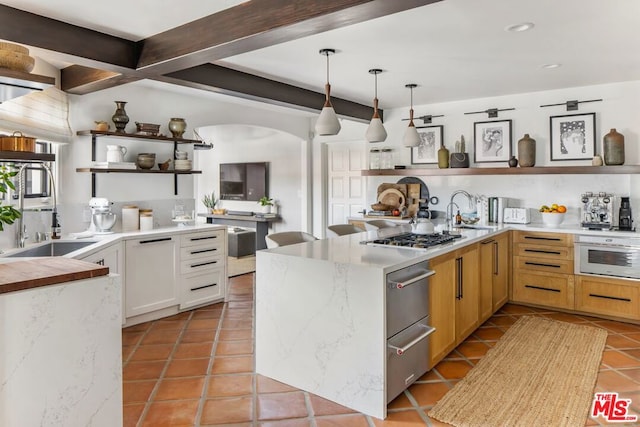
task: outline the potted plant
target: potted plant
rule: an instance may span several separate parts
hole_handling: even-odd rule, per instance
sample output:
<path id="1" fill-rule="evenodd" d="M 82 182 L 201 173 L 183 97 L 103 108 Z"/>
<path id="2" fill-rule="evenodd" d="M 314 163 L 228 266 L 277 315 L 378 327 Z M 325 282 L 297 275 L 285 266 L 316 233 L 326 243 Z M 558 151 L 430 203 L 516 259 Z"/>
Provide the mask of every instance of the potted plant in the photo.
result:
<path id="1" fill-rule="evenodd" d="M 265 213 L 269 213 L 271 212 L 271 208 L 273 205 L 273 199 L 270 198 L 266 196 L 262 196 L 258 201 L 262 208 L 262 212 Z"/>
<path id="2" fill-rule="evenodd" d="M 21 216 L 21 213 L 11 205 L 2 205 L 3 196 L 0 200 L 0 231 L 4 231 L 3 224 L 11 225 L 15 220 Z M 0 166 L 0 193 L 5 196 L 9 188 L 15 191 L 15 187 L 11 179 L 17 174 L 17 171 L 11 171 L 8 167 L 3 165 L 4 166 Z"/>
<path id="3" fill-rule="evenodd" d="M 208 208 L 210 213 L 214 213 L 215 206 L 217 205 L 218 201 L 218 200 L 215 195 L 215 191 L 210 194 L 205 194 L 204 198 L 202 199 L 202 203 Z"/>

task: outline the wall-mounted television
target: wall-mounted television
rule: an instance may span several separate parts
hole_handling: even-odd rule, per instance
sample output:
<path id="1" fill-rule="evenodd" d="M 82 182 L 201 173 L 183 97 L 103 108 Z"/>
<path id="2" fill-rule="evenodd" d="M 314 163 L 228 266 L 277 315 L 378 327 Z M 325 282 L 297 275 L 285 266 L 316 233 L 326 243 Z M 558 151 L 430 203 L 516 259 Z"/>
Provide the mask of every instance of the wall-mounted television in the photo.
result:
<path id="1" fill-rule="evenodd" d="M 223 200 L 234 200 L 257 201 L 264 196 L 268 196 L 268 162 L 254 162 L 250 163 L 234 163 L 220 164 L 220 198 Z"/>

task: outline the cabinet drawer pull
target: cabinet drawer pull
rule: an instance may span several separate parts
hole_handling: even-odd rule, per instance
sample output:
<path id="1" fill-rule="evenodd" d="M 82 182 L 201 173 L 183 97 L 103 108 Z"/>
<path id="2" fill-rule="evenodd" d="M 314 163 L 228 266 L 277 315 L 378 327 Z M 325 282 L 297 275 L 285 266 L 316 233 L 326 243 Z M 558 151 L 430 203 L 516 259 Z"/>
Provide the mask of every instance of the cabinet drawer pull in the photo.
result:
<path id="1" fill-rule="evenodd" d="M 193 264 L 189 267 L 194 268 L 195 268 L 208 265 L 216 264 L 218 262 L 216 261 L 208 261 L 210 262 L 206 262 L 195 264 Z"/>
<path id="2" fill-rule="evenodd" d="M 546 267 L 557 268 L 561 268 L 561 266 L 559 265 L 550 264 L 544 263 L 540 263 L 527 261 L 526 260 L 525 265 L 537 266 Z"/>
<path id="3" fill-rule="evenodd" d="M 536 249 L 525 249 L 524 252 L 534 253 L 538 253 L 554 255 L 561 255 L 561 252 L 559 251 L 544 250 Z"/>
<path id="4" fill-rule="evenodd" d="M 543 287 L 532 285 L 525 285 L 526 288 L 549 291 L 554 292 L 560 293 L 561 291 L 557 289 Z"/>
<path id="5" fill-rule="evenodd" d="M 170 237 L 166 237 L 168 238 L 161 238 L 157 239 L 145 240 L 140 241 L 140 244 L 159 243 L 158 242 L 170 241 L 173 239 Z"/>
<path id="6" fill-rule="evenodd" d="M 460 300 L 461 299 L 463 298 L 463 294 L 462 273 L 463 270 L 462 265 L 463 260 L 460 256 L 460 258 L 456 258 L 456 270 L 457 292 L 456 299 Z"/>
<path id="7" fill-rule="evenodd" d="M 99 260 L 98 260 L 94 263 L 96 264 L 104 266 L 105 265 L 105 261 L 104 258 Z"/>
<path id="8" fill-rule="evenodd" d="M 562 241 L 562 239 L 558 238 L 545 237 L 531 236 L 524 236 L 524 239 L 536 240 L 553 241 Z"/>
<path id="9" fill-rule="evenodd" d="M 390 280 L 389 279 L 389 283 L 398 289 L 401 289 L 405 287 L 415 283 L 425 278 L 429 277 L 435 273 L 434 271 L 428 270 L 429 271 L 424 271 L 420 274 L 407 280 L 401 282 Z"/>
<path id="10" fill-rule="evenodd" d="M 481 242 L 482 245 L 493 243 L 496 241 L 492 239 L 490 240 L 489 240 Z"/>
<path id="11" fill-rule="evenodd" d="M 214 239 L 218 237 L 219 236 L 213 235 L 215 236 L 209 236 L 193 238 L 190 238 L 190 241 L 195 242 L 193 241 L 198 241 L 205 240 Z"/>
<path id="12" fill-rule="evenodd" d="M 434 332 L 435 332 L 436 328 L 429 326 L 423 325 L 419 326 L 426 329 L 423 333 L 411 341 L 402 346 L 395 346 L 388 343 L 388 347 L 396 351 L 396 355 L 402 355 L 412 347 L 427 337 Z"/>
<path id="13" fill-rule="evenodd" d="M 498 242 L 494 240 L 493 244 L 493 248 L 494 266 L 494 274 L 496 277 L 499 273 L 499 253 Z"/>
<path id="14" fill-rule="evenodd" d="M 213 248 L 211 249 L 207 249 L 192 251 L 191 250 L 190 255 L 200 254 L 202 253 L 213 252 L 217 251 L 217 248 Z"/>
<path id="15" fill-rule="evenodd" d="M 620 301 L 627 302 L 631 302 L 631 299 L 628 298 L 616 297 L 604 295 L 594 294 L 590 293 L 589 296 L 592 297 L 598 298 L 615 300 Z"/>
<path id="16" fill-rule="evenodd" d="M 214 284 L 210 284 L 197 287 L 189 289 L 192 291 L 195 291 L 208 288 L 217 286 L 217 283 L 212 283 Z"/>

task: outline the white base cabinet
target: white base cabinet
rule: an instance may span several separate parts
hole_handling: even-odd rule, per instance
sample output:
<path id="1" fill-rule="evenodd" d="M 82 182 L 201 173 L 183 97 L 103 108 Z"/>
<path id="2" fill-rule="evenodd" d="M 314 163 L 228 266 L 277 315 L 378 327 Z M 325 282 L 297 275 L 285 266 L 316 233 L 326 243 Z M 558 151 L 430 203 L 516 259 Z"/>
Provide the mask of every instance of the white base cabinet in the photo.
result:
<path id="1" fill-rule="evenodd" d="M 179 252 L 178 252 L 177 236 L 149 236 L 125 241 L 125 284 L 126 288 L 125 295 L 125 314 L 127 318 L 158 310 L 178 304 L 178 293 L 176 283 L 176 274 Z"/>
<path id="2" fill-rule="evenodd" d="M 220 229 L 203 232 L 184 234 L 180 236 L 180 266 L 178 279 L 180 294 L 180 309 L 186 309 L 224 298 L 226 291 L 227 278 L 226 269 L 226 244 L 227 240 L 226 229 Z"/>

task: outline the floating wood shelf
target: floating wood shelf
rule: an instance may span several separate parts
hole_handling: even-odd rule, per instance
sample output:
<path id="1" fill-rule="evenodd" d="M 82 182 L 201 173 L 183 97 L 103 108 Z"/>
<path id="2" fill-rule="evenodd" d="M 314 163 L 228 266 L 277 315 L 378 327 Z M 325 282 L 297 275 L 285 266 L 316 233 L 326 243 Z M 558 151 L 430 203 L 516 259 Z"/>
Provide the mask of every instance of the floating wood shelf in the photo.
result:
<path id="1" fill-rule="evenodd" d="M 468 175 L 518 175 L 571 174 L 640 174 L 640 165 L 624 165 L 622 166 L 553 166 L 531 167 L 518 167 L 512 168 L 508 167 L 488 168 L 449 168 L 445 169 L 433 168 L 379 169 L 381 170 L 361 170 L 361 176 L 445 176 Z"/>
<path id="2" fill-rule="evenodd" d="M 141 169 L 118 169 L 96 168 L 76 168 L 76 172 L 104 173 L 130 173 L 153 174 L 201 174 L 203 171 L 195 170 L 161 170 L 153 169 L 149 170 Z"/>
<path id="3" fill-rule="evenodd" d="M 55 161 L 55 154 L 45 153 L 22 152 L 18 151 L 0 151 L 0 161 L 7 161 L 30 162 L 36 162 Z"/>
<path id="4" fill-rule="evenodd" d="M 202 143 L 202 140 L 196 140 L 163 136 L 158 135 L 158 136 L 143 134 L 127 133 L 123 133 L 108 131 L 84 130 L 86 131 L 78 131 L 77 136 L 100 136 L 121 138 L 134 139 L 139 139 L 159 141 L 182 144 L 189 144 Z"/>

